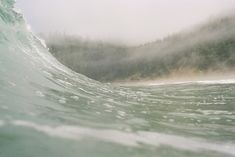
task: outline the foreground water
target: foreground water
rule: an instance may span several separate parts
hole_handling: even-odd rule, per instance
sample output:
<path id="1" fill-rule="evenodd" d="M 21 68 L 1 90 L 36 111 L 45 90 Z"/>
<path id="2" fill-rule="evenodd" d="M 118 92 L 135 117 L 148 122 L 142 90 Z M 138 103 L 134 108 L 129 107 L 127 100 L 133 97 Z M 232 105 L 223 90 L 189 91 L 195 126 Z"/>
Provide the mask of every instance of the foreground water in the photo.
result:
<path id="1" fill-rule="evenodd" d="M 99 83 L 74 72 L 59 64 L 36 37 L 28 30 L 21 15 L 13 10 L 14 0 L 0 0 L 0 127 L 0 157 L 66 157 L 142 157 L 146 156 L 163 157 L 211 157 L 235 156 L 235 81 L 223 82 L 201 82 L 155 86 L 141 86 L 137 87 L 117 86 Z"/>

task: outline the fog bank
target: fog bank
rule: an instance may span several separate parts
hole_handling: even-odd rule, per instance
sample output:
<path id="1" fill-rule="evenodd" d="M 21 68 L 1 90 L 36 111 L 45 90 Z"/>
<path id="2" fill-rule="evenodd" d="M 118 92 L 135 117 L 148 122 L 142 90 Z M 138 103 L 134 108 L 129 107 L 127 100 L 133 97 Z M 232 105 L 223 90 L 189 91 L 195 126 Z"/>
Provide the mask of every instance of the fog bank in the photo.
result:
<path id="1" fill-rule="evenodd" d="M 21 8 L 27 20 L 35 32 L 47 34 L 53 32 L 65 32 L 68 34 L 78 35 L 90 39 L 110 41 L 116 41 L 131 44 L 139 44 L 152 41 L 158 38 L 162 38 L 168 35 L 179 31 L 206 20 L 211 17 L 216 16 L 222 12 L 235 8 L 235 0 L 229 0 L 168 0 L 98 0 L 37 0 L 17 0 L 17 7 Z"/>

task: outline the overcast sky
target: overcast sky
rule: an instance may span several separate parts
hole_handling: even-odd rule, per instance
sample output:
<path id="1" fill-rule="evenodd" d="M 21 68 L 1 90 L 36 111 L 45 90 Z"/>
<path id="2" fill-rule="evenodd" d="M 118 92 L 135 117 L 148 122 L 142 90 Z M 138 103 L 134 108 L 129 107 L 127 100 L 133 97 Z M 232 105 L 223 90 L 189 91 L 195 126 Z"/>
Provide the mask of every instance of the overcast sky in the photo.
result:
<path id="1" fill-rule="evenodd" d="M 210 17 L 213 17 L 228 10 L 231 10 L 235 8 L 235 0 L 17 0 L 17 7 L 21 9 L 32 28 L 36 33 L 64 32 L 94 39 L 121 41 L 131 44 L 139 44 L 157 39 L 186 28 L 206 20 Z"/>

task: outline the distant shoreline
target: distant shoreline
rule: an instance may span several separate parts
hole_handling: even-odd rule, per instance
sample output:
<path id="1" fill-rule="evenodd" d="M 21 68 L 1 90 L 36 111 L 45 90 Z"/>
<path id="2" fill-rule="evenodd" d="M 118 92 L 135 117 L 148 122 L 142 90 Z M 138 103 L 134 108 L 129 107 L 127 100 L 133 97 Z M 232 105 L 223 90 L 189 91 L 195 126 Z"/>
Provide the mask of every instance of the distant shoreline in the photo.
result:
<path id="1" fill-rule="evenodd" d="M 132 80 L 123 80 L 111 82 L 110 83 L 115 85 L 134 86 L 138 86 L 145 85 L 149 86 L 175 84 L 182 84 L 193 83 L 212 84 L 221 84 L 219 83 L 226 84 L 235 83 L 235 72 L 222 72 L 214 73 L 216 72 L 212 72 L 210 73 L 209 73 L 191 76 L 187 77 L 187 74 L 179 76 L 179 77 L 170 76 L 159 78 L 154 79 L 136 80 L 130 81 Z"/>

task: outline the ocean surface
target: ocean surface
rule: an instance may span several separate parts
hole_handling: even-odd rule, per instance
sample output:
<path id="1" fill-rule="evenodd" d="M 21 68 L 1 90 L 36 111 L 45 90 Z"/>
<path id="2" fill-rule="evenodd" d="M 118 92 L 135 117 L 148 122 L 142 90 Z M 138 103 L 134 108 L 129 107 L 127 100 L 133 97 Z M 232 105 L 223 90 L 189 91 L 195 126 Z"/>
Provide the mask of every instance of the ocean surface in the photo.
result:
<path id="1" fill-rule="evenodd" d="M 51 55 L 43 42 L 32 33 L 24 20 L 23 15 L 15 9 L 13 0 L 0 0 L 0 157 L 200 157 L 230 157 L 235 156 L 235 80 L 189 82 L 176 84 L 146 85 L 136 86 L 104 84 L 90 79 L 63 66 Z"/>

